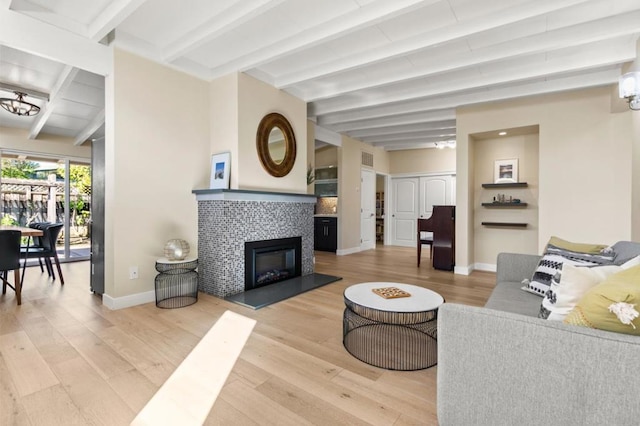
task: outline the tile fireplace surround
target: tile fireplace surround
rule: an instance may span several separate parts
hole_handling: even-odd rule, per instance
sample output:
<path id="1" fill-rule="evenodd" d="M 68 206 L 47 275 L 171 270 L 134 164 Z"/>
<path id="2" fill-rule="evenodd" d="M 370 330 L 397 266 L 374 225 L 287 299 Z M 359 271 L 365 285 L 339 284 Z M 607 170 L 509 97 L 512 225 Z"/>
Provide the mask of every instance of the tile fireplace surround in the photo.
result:
<path id="1" fill-rule="evenodd" d="M 313 274 L 313 248 L 314 206 L 316 199 L 315 195 L 241 190 L 218 190 L 193 190 L 198 202 L 198 226 L 199 290 L 220 297 L 224 297 L 243 292 L 245 284 L 244 253 L 244 242 L 296 237 L 302 237 L 302 276 Z"/>

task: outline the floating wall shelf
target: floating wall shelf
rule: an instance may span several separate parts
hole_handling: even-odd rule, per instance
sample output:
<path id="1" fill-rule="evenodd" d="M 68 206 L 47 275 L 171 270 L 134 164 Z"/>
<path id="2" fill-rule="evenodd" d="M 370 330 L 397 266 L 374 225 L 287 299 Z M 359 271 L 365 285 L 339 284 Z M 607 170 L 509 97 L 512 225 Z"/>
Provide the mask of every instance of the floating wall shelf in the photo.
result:
<path id="1" fill-rule="evenodd" d="M 482 186 L 484 188 L 514 188 L 527 187 L 529 183 L 525 182 L 513 182 L 509 183 L 483 183 Z"/>
<path id="2" fill-rule="evenodd" d="M 485 207 L 525 207 L 529 204 L 528 203 L 519 202 L 521 203 L 508 202 L 491 202 L 489 203 L 482 203 L 481 205 Z"/>
<path id="3" fill-rule="evenodd" d="M 497 227 L 511 227 L 522 228 L 527 227 L 528 223 L 523 223 L 503 222 L 482 222 L 482 225 L 486 226 Z"/>
<path id="4" fill-rule="evenodd" d="M 518 188 L 527 187 L 529 183 L 525 182 L 514 182 L 510 183 L 483 183 L 482 186 L 484 188 Z"/>

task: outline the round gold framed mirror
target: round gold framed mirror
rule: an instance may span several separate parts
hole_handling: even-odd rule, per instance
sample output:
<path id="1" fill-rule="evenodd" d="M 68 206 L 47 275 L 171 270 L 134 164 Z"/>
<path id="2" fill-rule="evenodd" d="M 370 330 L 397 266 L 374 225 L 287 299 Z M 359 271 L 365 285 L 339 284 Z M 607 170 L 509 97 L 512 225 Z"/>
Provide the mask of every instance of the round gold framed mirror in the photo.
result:
<path id="1" fill-rule="evenodd" d="M 296 156 L 296 142 L 294 133 L 290 123 L 284 116 L 278 113 L 268 113 L 261 121 L 258 127 L 256 139 L 256 144 L 258 155 L 263 166 L 268 173 L 275 177 L 282 177 L 287 175 L 292 169 L 294 165 Z"/>

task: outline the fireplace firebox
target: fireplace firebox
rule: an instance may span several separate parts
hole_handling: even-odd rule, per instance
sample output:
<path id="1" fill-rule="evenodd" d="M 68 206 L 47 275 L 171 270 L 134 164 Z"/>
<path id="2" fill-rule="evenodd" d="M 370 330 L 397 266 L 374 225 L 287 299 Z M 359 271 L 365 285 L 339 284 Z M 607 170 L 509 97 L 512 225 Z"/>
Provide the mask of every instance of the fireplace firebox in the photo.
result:
<path id="1" fill-rule="evenodd" d="M 293 238 L 274 239 L 258 241 L 245 242 L 245 291 L 271 284 L 296 277 L 301 276 L 301 237 L 291 237 Z"/>

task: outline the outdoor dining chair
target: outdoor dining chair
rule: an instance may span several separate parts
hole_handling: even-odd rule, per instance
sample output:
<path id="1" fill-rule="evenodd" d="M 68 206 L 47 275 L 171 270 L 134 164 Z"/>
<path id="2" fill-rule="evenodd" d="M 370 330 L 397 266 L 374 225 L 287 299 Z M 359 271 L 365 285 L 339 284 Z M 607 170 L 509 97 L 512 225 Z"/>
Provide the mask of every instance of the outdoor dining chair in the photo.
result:
<path id="1" fill-rule="evenodd" d="M 6 294 L 7 285 L 15 291 L 18 305 L 21 305 L 21 285 L 20 268 L 21 250 L 20 246 L 21 238 L 21 232 L 18 230 L 0 230 L 0 278 L 2 282 L 2 294 Z M 8 271 L 14 270 L 14 285 L 11 285 L 8 280 Z"/>
<path id="2" fill-rule="evenodd" d="M 50 225 L 53 223 L 49 222 L 33 222 L 28 225 L 29 228 L 37 229 L 43 231 Z M 37 246 L 42 246 L 42 242 L 41 241 L 42 237 L 40 236 L 31 237 L 33 242 L 32 245 Z M 38 258 L 39 264 L 42 273 L 43 271 L 44 273 L 42 258 Z M 49 272 L 49 276 L 51 275 Z"/>
<path id="3" fill-rule="evenodd" d="M 64 280 L 56 248 L 56 243 L 58 236 L 62 229 L 63 225 L 62 223 L 53 223 L 51 224 L 41 224 L 41 230 L 43 231 L 43 235 L 38 239 L 40 240 L 33 243 L 35 244 L 27 249 L 25 246 L 21 250 L 23 257 L 30 259 L 35 259 L 44 260 L 45 265 L 48 273 L 54 280 L 56 279 L 53 267 L 52 258 L 55 263 L 60 279 L 61 284 L 64 285 Z"/>

